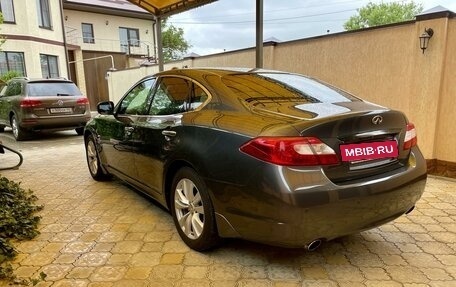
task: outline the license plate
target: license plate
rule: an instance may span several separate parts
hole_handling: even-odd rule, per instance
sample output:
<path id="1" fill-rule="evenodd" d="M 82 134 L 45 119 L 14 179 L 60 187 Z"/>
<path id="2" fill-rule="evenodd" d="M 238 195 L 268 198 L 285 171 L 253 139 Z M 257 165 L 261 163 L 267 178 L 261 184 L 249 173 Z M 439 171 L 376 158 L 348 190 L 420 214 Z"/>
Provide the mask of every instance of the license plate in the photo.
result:
<path id="1" fill-rule="evenodd" d="M 72 112 L 72 108 L 51 108 L 50 111 L 52 113 L 70 113 Z"/>
<path id="2" fill-rule="evenodd" d="M 382 142 L 374 142 L 355 144 L 349 144 L 340 146 L 342 161 L 350 161 L 369 160 L 389 158 L 396 158 L 398 155 L 397 141 L 384 141 Z"/>

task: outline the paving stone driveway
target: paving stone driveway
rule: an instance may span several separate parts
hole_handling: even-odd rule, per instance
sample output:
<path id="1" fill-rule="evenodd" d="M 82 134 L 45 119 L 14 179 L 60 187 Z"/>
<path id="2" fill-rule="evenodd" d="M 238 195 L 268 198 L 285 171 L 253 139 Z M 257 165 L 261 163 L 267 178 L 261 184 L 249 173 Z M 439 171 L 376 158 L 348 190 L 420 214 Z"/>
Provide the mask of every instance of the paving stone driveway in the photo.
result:
<path id="1" fill-rule="evenodd" d="M 40 272 L 45 272 L 48 278 L 37 286 L 193 286 L 355 286 L 456 286 L 456 181 L 433 177 L 429 178 L 426 192 L 413 212 L 379 228 L 326 243 L 314 253 L 302 250 L 271 247 L 239 240 L 230 240 L 216 250 L 206 253 L 193 252 L 181 242 L 169 214 L 149 200 L 117 181 L 99 183 L 92 180 L 87 170 L 81 137 L 71 137 L 65 145 L 48 144 L 39 148 L 23 150 L 25 163 L 19 170 L 1 172 L 10 179 L 22 182 L 22 186 L 34 190 L 45 208 L 41 213 L 40 235 L 34 240 L 18 244 L 19 255 L 14 263 L 15 273 L 21 277 L 36 278 Z"/>

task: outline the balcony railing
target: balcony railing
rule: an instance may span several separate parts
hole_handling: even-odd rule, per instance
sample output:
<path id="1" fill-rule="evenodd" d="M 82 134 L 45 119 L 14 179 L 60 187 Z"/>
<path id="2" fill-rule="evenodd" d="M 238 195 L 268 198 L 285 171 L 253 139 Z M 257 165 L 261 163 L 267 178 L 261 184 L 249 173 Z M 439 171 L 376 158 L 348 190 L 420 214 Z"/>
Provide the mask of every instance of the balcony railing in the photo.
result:
<path id="1" fill-rule="evenodd" d="M 80 46 L 84 50 L 100 51 L 111 52 L 118 52 L 125 53 L 129 55 L 139 55 L 147 57 L 154 57 L 154 46 L 152 43 L 145 41 L 140 41 L 136 40 L 128 42 L 129 41 L 124 41 L 108 39 L 98 38 L 88 38 L 80 37 L 79 30 L 66 26 L 66 40 L 68 44 L 73 45 Z"/>

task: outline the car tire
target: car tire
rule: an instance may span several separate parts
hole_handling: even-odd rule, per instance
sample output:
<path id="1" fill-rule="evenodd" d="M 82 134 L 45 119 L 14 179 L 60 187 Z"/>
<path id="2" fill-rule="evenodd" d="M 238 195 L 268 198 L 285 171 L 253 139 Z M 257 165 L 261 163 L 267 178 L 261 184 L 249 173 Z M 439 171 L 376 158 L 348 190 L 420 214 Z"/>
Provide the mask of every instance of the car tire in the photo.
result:
<path id="1" fill-rule="evenodd" d="M 103 170 L 100 159 L 97 146 L 94 139 L 93 135 L 89 135 L 85 140 L 85 144 L 86 156 L 88 166 L 90 174 L 91 174 L 92 178 L 98 181 L 103 181 L 109 179 L 111 176 Z"/>
<path id="2" fill-rule="evenodd" d="M 204 183 L 195 171 L 189 167 L 184 167 L 177 172 L 174 178 L 170 195 L 170 207 L 174 222 L 180 236 L 185 243 L 191 248 L 197 251 L 202 251 L 210 249 L 219 244 L 221 239 L 218 235 L 216 224 L 215 215 L 211 200 L 206 187 Z"/>
<path id="3" fill-rule="evenodd" d="M 78 136 L 79 134 L 79 136 L 83 135 L 84 131 L 84 127 L 79 127 L 75 129 L 75 130 Z"/>
<path id="4" fill-rule="evenodd" d="M 22 141 L 28 138 L 28 133 L 22 128 L 21 128 L 19 123 L 17 120 L 16 115 L 13 115 L 11 118 L 11 126 L 14 138 L 17 140 L 15 141 Z"/>

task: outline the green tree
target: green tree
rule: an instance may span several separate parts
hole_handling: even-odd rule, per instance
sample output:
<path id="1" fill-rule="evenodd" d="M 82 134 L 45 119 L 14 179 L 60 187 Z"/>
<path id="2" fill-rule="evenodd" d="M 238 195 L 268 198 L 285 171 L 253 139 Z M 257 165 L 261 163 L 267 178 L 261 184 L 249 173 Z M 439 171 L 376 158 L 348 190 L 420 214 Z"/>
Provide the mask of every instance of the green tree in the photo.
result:
<path id="1" fill-rule="evenodd" d="M 423 10 L 422 4 L 412 1 L 408 3 L 398 3 L 394 2 L 377 4 L 370 2 L 365 6 L 357 10 L 358 15 L 353 16 L 343 25 L 346 31 L 371 27 L 375 26 L 412 20 L 418 14 Z"/>
<path id="2" fill-rule="evenodd" d="M 184 31 L 182 28 L 178 28 L 166 22 L 166 19 L 163 23 L 162 34 L 163 45 L 164 61 L 180 60 L 183 56 L 191 46 L 184 38 Z"/>

